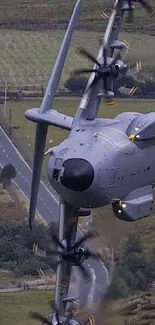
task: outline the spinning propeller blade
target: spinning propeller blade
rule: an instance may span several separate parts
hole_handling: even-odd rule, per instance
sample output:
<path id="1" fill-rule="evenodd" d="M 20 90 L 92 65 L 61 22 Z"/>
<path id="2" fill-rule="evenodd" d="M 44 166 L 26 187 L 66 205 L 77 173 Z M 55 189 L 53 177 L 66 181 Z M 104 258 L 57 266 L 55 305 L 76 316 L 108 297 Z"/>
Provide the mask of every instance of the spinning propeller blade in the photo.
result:
<path id="1" fill-rule="evenodd" d="M 71 323 L 68 321 L 72 320 L 73 316 L 73 306 L 72 309 L 70 311 L 68 316 L 65 321 L 62 322 L 60 319 L 59 312 L 58 308 L 55 307 L 54 309 L 54 313 L 53 316 L 55 316 L 57 323 L 57 325 L 68 325 Z M 55 322 L 48 320 L 48 318 L 38 313 L 34 312 L 35 313 L 30 313 L 30 317 L 34 319 L 38 320 L 44 323 L 44 324 L 51 325 L 55 324 Z M 52 305 L 51 307 L 53 307 Z"/>
<path id="2" fill-rule="evenodd" d="M 134 12 L 134 10 L 132 6 L 132 2 L 135 2 L 140 3 L 145 10 L 151 19 L 152 15 L 153 17 L 154 12 L 153 8 L 151 6 L 148 2 L 149 1 L 141 0 L 128 0 L 129 7 L 129 11 L 128 16 L 126 22 L 128 24 L 132 24 L 134 20 L 133 10 Z"/>
<path id="3" fill-rule="evenodd" d="M 142 68 L 142 65 L 140 60 L 136 61 L 134 64 L 130 65 L 128 63 L 128 70 L 127 75 L 132 75 L 136 74 L 140 72 Z"/>
<path id="4" fill-rule="evenodd" d="M 139 1 L 148 14 L 149 16 L 153 14 L 154 11 L 153 10 L 151 6 L 148 2 L 148 1 L 143 0 L 139 0 Z"/>
<path id="5" fill-rule="evenodd" d="M 80 12 L 82 0 L 78 0 L 76 4 L 65 35 L 55 64 L 42 102 L 39 111 L 40 114 L 43 114 L 52 109 L 52 105 L 54 100 L 57 88 L 61 75 L 69 47 L 76 22 Z M 33 166 L 32 184 L 31 189 L 30 207 L 29 212 L 29 224 L 31 230 L 32 228 L 33 220 L 34 220 L 38 194 L 41 175 L 42 164 L 43 162 L 43 157 L 45 148 L 47 131 L 48 125 L 41 123 L 35 119 L 35 122 L 37 122 L 36 128 L 35 147 Z M 26 118 L 28 115 L 25 114 Z"/>
<path id="6" fill-rule="evenodd" d="M 86 235 L 82 236 L 81 237 L 77 242 L 76 240 L 76 242 L 73 246 L 72 248 L 74 249 L 79 246 L 85 241 L 89 239 L 92 239 L 96 237 L 95 232 L 88 232 Z"/>
<path id="7" fill-rule="evenodd" d="M 57 236 L 53 233 L 52 238 L 53 241 L 62 249 L 64 249 L 65 248 L 63 244 L 62 244 Z"/>
<path id="8" fill-rule="evenodd" d="M 73 75 L 78 75 L 88 73 L 95 73 L 94 79 L 91 83 L 87 88 L 87 92 L 100 80 L 102 80 L 103 87 L 105 94 L 103 97 L 105 97 L 105 101 L 107 105 L 111 105 L 115 104 L 115 102 L 112 95 L 113 93 L 109 91 L 111 89 L 108 89 L 109 83 L 109 79 L 113 80 L 117 79 L 119 75 L 125 73 L 130 68 L 126 65 L 119 66 L 115 63 L 117 63 L 117 61 L 121 60 L 121 51 L 119 51 L 115 54 L 110 63 L 108 62 L 107 57 L 107 52 L 106 48 L 103 48 L 103 64 L 101 64 L 94 58 L 92 54 L 91 54 L 86 50 L 82 48 L 79 52 L 79 54 L 81 54 L 86 57 L 94 63 L 98 65 L 98 68 L 92 69 L 84 69 L 74 70 Z M 141 67 L 142 66 L 136 64 L 136 72 L 140 71 Z M 132 72 L 131 70 L 130 73 Z"/>
<path id="9" fill-rule="evenodd" d="M 53 325 L 52 322 L 51 322 L 47 319 L 48 318 L 38 313 L 34 312 L 35 313 L 30 313 L 30 317 L 34 319 L 38 320 L 42 322 L 44 322 L 44 324 L 51 325 Z"/>
<path id="10" fill-rule="evenodd" d="M 100 15 L 102 18 L 107 20 L 108 18 L 109 20 L 109 16 L 105 13 L 107 12 L 102 11 L 101 10 Z"/>
<path id="11" fill-rule="evenodd" d="M 55 315 L 57 322 L 58 325 L 61 325 L 59 315 L 59 313 L 57 308 L 55 308 Z"/>
<path id="12" fill-rule="evenodd" d="M 82 74 L 89 73 L 98 72 L 98 70 L 96 69 L 77 69 L 79 70 L 75 70 L 72 72 L 73 76 L 79 75 Z"/>
<path id="13" fill-rule="evenodd" d="M 68 225 L 66 246 L 65 244 L 64 246 L 59 240 L 52 229 L 51 228 L 50 234 L 50 238 L 54 243 L 60 247 L 61 247 L 61 251 L 57 250 L 53 250 L 52 248 L 48 247 L 47 247 L 45 251 L 39 248 L 37 243 L 33 245 L 33 250 L 36 255 L 43 257 L 52 256 L 52 255 L 57 256 L 60 258 L 58 262 L 58 263 L 62 263 L 67 260 L 67 263 L 71 263 L 71 265 L 78 266 L 85 281 L 87 281 L 91 279 L 91 277 L 89 271 L 82 265 L 81 265 L 85 259 L 91 258 L 96 259 L 100 259 L 101 255 L 98 253 L 93 252 L 89 250 L 85 247 L 86 248 L 81 247 L 81 246 L 86 240 L 91 239 L 96 237 L 98 235 L 94 232 L 89 232 L 83 236 L 82 236 L 76 241 L 74 245 L 72 245 L 71 241 L 72 231 L 72 227 L 75 225 L 71 221 Z M 47 229 L 48 231 L 49 227 L 49 225 Z"/>
<path id="14" fill-rule="evenodd" d="M 77 52 L 78 53 L 82 55 L 84 57 L 90 60 L 94 63 L 98 65 L 100 67 L 101 66 L 99 62 L 98 62 L 94 56 L 85 49 L 83 48 L 79 48 Z"/>

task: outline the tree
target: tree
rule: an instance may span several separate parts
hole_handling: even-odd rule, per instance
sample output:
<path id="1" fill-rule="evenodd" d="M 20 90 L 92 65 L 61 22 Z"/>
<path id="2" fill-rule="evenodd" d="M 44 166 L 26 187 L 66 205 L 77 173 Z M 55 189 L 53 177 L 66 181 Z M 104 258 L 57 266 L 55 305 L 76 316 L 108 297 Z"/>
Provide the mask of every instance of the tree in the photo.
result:
<path id="1" fill-rule="evenodd" d="M 9 185 L 12 179 L 16 177 L 17 174 L 16 171 L 15 167 L 10 163 L 4 167 L 1 172 L 0 179 L 0 180 L 3 184 L 3 188 L 5 189 L 7 185 L 8 186 Z"/>
<path id="2" fill-rule="evenodd" d="M 21 264 L 17 267 L 15 268 L 14 272 L 19 275 L 35 275 L 33 276 L 38 275 L 38 269 L 43 269 L 41 270 L 48 269 L 48 264 L 44 263 L 46 262 L 41 261 L 34 256 L 30 257 L 32 258 L 27 259 Z"/>
<path id="3" fill-rule="evenodd" d="M 129 287 L 133 290 L 148 290 L 150 287 L 155 277 L 154 263 L 151 261 L 145 253 L 145 251 L 139 236 L 135 235 L 131 235 L 125 243 L 124 248 L 123 256 L 121 262 L 121 266 L 128 271 L 128 277 L 126 272 L 122 275 L 126 282 Z M 130 275 L 132 274 L 133 276 Z"/>
<path id="4" fill-rule="evenodd" d="M 131 234 L 125 242 L 124 244 L 124 248 L 123 252 L 124 250 L 123 256 L 125 257 L 129 255 L 129 254 L 134 252 L 137 253 L 142 253 L 144 248 L 140 239 L 140 236 L 137 234 Z"/>
<path id="5" fill-rule="evenodd" d="M 39 224 L 34 226 L 33 232 L 31 232 L 29 228 L 27 223 L 23 221 L 2 221 L 0 224 L 0 266 L 7 268 L 7 264 L 9 269 L 11 264 L 11 269 L 15 269 L 19 268 L 21 273 L 26 272 L 30 275 L 31 269 L 33 274 L 38 272 L 34 266 L 44 268 L 51 268 L 56 269 L 57 259 L 53 256 L 42 258 L 35 256 L 32 250 L 34 243 L 38 243 L 41 249 L 46 250 L 51 245 L 51 237 L 47 237 L 47 232 L 43 224 Z M 50 228 L 55 228 L 55 231 L 58 231 L 57 223 L 55 223 L 53 227 Z M 25 265 L 26 267 L 25 272 L 24 270 Z M 30 264 L 28 268 L 29 261 Z"/>
<path id="6" fill-rule="evenodd" d="M 65 85 L 65 89 L 66 88 L 71 91 L 71 92 L 76 93 L 80 95 L 82 95 L 86 86 L 88 79 L 89 78 L 75 78 L 73 77 L 69 79 L 65 82 L 64 87 Z"/>
<path id="7" fill-rule="evenodd" d="M 121 266 L 117 266 L 115 271 L 115 275 L 113 276 L 123 279 L 128 287 L 130 292 L 134 290 L 136 290 L 137 286 L 137 281 L 135 277 L 135 274 L 130 271 L 127 265 L 119 265 Z"/>
<path id="8" fill-rule="evenodd" d="M 114 277 L 108 291 L 107 298 L 112 299 L 124 298 L 128 296 L 129 290 L 129 289 L 124 279 L 123 279 L 119 277 Z"/>

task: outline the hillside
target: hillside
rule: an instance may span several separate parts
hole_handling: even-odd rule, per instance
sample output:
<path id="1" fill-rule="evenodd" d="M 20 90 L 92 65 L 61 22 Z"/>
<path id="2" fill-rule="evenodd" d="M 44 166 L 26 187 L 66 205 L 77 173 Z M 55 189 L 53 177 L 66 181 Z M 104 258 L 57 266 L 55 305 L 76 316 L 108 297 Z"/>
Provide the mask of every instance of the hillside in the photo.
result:
<path id="1" fill-rule="evenodd" d="M 155 292 L 153 288 L 153 291 L 148 292 L 145 294 L 139 294 L 131 296 L 127 299 L 121 299 L 116 301 L 104 302 L 100 309 L 100 311 L 96 317 L 95 316 L 96 321 L 96 325 L 114 325 L 118 324 L 121 325 L 154 325 L 155 323 L 155 302 L 154 304 Z M 101 320 L 102 318 L 102 322 L 101 324 Z"/>
<path id="2" fill-rule="evenodd" d="M 0 5 L 0 28 L 22 29 L 27 30 L 55 29 L 62 29 L 66 28 L 67 24 L 76 0 L 69 0 L 65 1 L 57 0 L 52 1 L 50 0 L 24 0 L 13 0 L 15 1 L 7 0 L 1 0 Z M 104 29 L 106 23 L 100 15 L 100 11 L 104 10 L 108 12 L 111 7 L 111 0 L 95 0 L 97 1 L 89 0 L 85 0 L 82 5 L 82 9 L 79 22 L 77 26 L 78 29 L 83 29 L 100 31 Z M 155 29 L 155 19 L 149 21 L 140 6 L 136 5 L 137 9 L 136 14 L 136 24 L 132 25 L 132 30 L 143 30 L 146 34 L 154 33 Z M 154 1 L 152 0 L 152 4 L 154 5 Z"/>
<path id="3" fill-rule="evenodd" d="M 0 220 L 19 220 L 27 217 L 26 208 L 25 202 L 23 196 L 21 196 L 20 192 L 12 185 L 8 186 L 7 191 L 3 189 L 1 183 L 0 185 Z"/>

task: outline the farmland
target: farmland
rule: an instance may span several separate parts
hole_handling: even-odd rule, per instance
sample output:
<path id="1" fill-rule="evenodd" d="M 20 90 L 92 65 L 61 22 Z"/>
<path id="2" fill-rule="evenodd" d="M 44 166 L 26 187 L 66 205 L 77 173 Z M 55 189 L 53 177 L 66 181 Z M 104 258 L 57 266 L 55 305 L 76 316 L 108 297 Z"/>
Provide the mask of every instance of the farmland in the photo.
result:
<path id="1" fill-rule="evenodd" d="M 4 30 L 0 30 L 1 47 L 0 64 L 0 84 L 4 86 L 4 81 L 8 82 L 10 87 L 14 86 L 29 85 L 46 85 L 55 62 L 64 34 L 64 30 L 39 31 L 26 31 Z M 77 49 L 82 46 L 93 52 L 96 56 L 99 48 L 98 40 L 104 35 L 102 33 L 83 31 L 75 31 L 60 82 L 61 87 L 69 77 L 72 69 L 90 66 L 90 62 L 80 57 L 77 53 Z M 119 35 L 122 40 L 126 39 L 131 46 L 127 56 L 126 57 L 126 62 L 134 62 L 139 58 L 142 62 L 142 69 L 151 71 L 154 70 L 154 64 L 155 46 L 154 37 L 150 36 L 138 34 L 123 33 Z"/>
<path id="2" fill-rule="evenodd" d="M 1 28 L 21 29 L 26 30 L 56 29 L 59 28 L 63 29 L 66 28 L 68 20 L 71 14 L 73 7 L 75 3 L 75 0 L 65 1 L 56 0 L 52 2 L 52 4 L 50 0 L 29 1 L 31 0 L 17 0 L 13 1 L 9 0 L 2 0 L 0 4 L 0 24 Z M 101 31 L 107 22 L 103 20 L 100 15 L 100 11 L 103 10 L 109 12 L 109 8 L 111 8 L 111 0 L 96 0 L 95 2 L 92 0 L 85 0 L 82 5 L 82 9 L 79 22 L 77 25 L 77 29 L 84 29 L 91 30 L 93 24 L 93 28 L 97 31 Z M 137 9 L 136 16 L 136 23 L 132 27 L 131 31 L 142 30 L 147 34 L 154 32 L 155 28 L 155 20 L 151 20 L 149 21 L 140 6 L 136 5 Z M 153 0 L 152 2 L 153 6 L 154 4 Z"/>

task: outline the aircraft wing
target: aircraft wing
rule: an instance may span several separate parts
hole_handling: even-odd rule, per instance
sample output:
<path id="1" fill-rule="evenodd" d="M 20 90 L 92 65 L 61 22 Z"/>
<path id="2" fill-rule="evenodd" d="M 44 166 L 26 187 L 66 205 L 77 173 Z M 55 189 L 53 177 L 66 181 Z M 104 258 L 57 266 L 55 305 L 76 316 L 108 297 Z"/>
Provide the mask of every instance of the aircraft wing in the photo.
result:
<path id="1" fill-rule="evenodd" d="M 52 109 L 40 114 L 39 109 L 40 108 L 34 108 L 26 111 L 25 114 L 26 118 L 34 122 L 45 123 L 43 124 L 51 125 L 67 130 L 71 130 L 73 118 L 72 117 L 59 112 L 56 110 Z"/>

